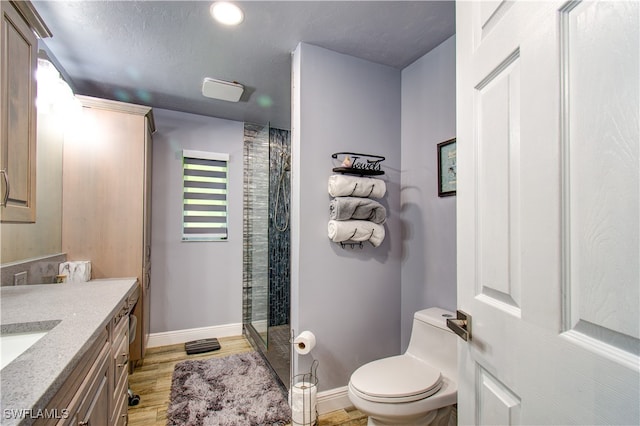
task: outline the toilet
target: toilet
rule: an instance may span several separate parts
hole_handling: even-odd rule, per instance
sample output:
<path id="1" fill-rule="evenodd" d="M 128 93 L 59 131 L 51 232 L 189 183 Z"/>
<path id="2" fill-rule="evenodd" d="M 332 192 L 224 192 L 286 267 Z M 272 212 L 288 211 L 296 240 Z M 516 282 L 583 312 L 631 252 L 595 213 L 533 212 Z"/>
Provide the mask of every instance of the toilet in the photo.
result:
<path id="1" fill-rule="evenodd" d="M 348 396 L 355 407 L 369 417 L 368 425 L 445 425 L 449 424 L 453 406 L 457 401 L 457 344 L 456 335 L 446 327 L 446 318 L 455 318 L 455 314 L 440 308 L 430 308 L 415 312 L 409 346 L 404 354 L 373 361 L 358 368 L 351 376 L 348 388 Z"/>

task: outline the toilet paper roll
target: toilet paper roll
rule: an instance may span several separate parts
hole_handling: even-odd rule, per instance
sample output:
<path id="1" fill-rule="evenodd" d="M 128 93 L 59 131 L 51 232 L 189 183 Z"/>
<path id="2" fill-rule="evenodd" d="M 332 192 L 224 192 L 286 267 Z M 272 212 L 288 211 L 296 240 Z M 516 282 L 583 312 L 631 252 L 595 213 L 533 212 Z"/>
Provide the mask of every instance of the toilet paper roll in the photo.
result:
<path id="1" fill-rule="evenodd" d="M 304 331 L 298 335 L 294 340 L 294 345 L 296 353 L 303 355 L 307 354 L 315 347 L 316 343 L 316 338 L 314 334 L 310 331 Z"/>
<path id="2" fill-rule="evenodd" d="M 316 420 L 317 400 L 317 386 L 313 383 L 305 381 L 294 383 L 289 394 L 289 402 L 292 414 L 292 424 L 297 426 L 302 425 L 307 426 L 315 424 Z"/>

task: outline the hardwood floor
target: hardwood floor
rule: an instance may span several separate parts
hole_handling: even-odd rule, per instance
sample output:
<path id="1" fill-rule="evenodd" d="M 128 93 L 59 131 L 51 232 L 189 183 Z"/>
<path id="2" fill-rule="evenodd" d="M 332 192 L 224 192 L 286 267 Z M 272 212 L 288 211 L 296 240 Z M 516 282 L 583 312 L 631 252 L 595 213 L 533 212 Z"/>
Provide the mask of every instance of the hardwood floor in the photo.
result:
<path id="1" fill-rule="evenodd" d="M 242 336 L 220 338 L 221 349 L 217 351 L 198 355 L 186 355 L 183 344 L 148 349 L 142 365 L 135 368 L 134 372 L 129 377 L 129 385 L 134 393 L 140 395 L 141 400 L 138 405 L 128 408 L 129 426 L 165 426 L 173 370 L 176 363 L 188 359 L 206 359 L 216 357 L 221 357 L 253 350 L 248 341 Z M 367 421 L 366 416 L 356 410 L 349 411 L 340 410 L 319 416 L 318 426 L 347 426 L 366 425 Z"/>

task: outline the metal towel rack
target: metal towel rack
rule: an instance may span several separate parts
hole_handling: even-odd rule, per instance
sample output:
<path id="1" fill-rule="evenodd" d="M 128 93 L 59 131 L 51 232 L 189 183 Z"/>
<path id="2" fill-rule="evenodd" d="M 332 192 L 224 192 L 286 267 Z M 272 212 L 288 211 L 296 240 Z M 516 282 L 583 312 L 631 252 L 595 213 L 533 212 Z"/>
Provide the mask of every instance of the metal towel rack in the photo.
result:
<path id="1" fill-rule="evenodd" d="M 384 175 L 384 171 L 381 168 L 381 164 L 385 159 L 385 157 L 376 155 L 351 152 L 338 152 L 331 155 L 331 158 L 341 161 L 341 166 L 333 168 L 333 172 L 358 175 L 363 176 L 375 176 Z"/>

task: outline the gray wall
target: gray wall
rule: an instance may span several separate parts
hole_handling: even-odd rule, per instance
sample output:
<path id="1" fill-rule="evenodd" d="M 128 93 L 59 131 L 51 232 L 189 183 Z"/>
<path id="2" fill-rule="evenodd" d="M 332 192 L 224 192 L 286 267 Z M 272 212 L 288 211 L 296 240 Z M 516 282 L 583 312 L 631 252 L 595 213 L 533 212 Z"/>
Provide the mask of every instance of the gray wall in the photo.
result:
<path id="1" fill-rule="evenodd" d="M 152 218 L 151 333 L 171 331 L 218 325 L 237 324 L 242 323 L 242 243 L 243 151 L 243 123 L 159 109 L 153 109 L 157 130 L 153 139 Z M 184 149 L 229 153 L 229 206 L 228 211 L 229 239 L 225 242 L 181 242 L 182 198 L 182 160 L 181 153 Z"/>
<path id="2" fill-rule="evenodd" d="M 400 71 L 303 43 L 294 51 L 292 142 L 293 170 L 292 208 L 292 326 L 297 333 L 306 329 L 313 331 L 317 338 L 317 346 L 311 353 L 319 362 L 319 389 L 324 390 L 344 386 L 355 369 L 368 361 L 400 353 L 400 259 L 402 250 L 400 216 Z M 327 238 L 328 204 L 327 181 L 334 163 L 330 154 L 342 151 L 362 152 L 386 156 L 383 166 L 388 192 L 383 201 L 388 211 L 385 242 L 377 249 L 366 243 L 364 249 L 344 249 Z M 298 372 L 307 371 L 311 356 L 298 356 Z"/>
<path id="3" fill-rule="evenodd" d="M 456 123 L 455 92 L 455 35 L 406 68 L 402 72 L 402 187 L 401 191 L 403 248 L 402 253 L 402 315 L 401 320 L 402 350 L 406 349 L 409 341 L 413 313 L 426 307 L 437 306 L 454 311 L 456 306 L 456 197 L 438 197 L 437 184 L 437 143 L 455 137 Z"/>

